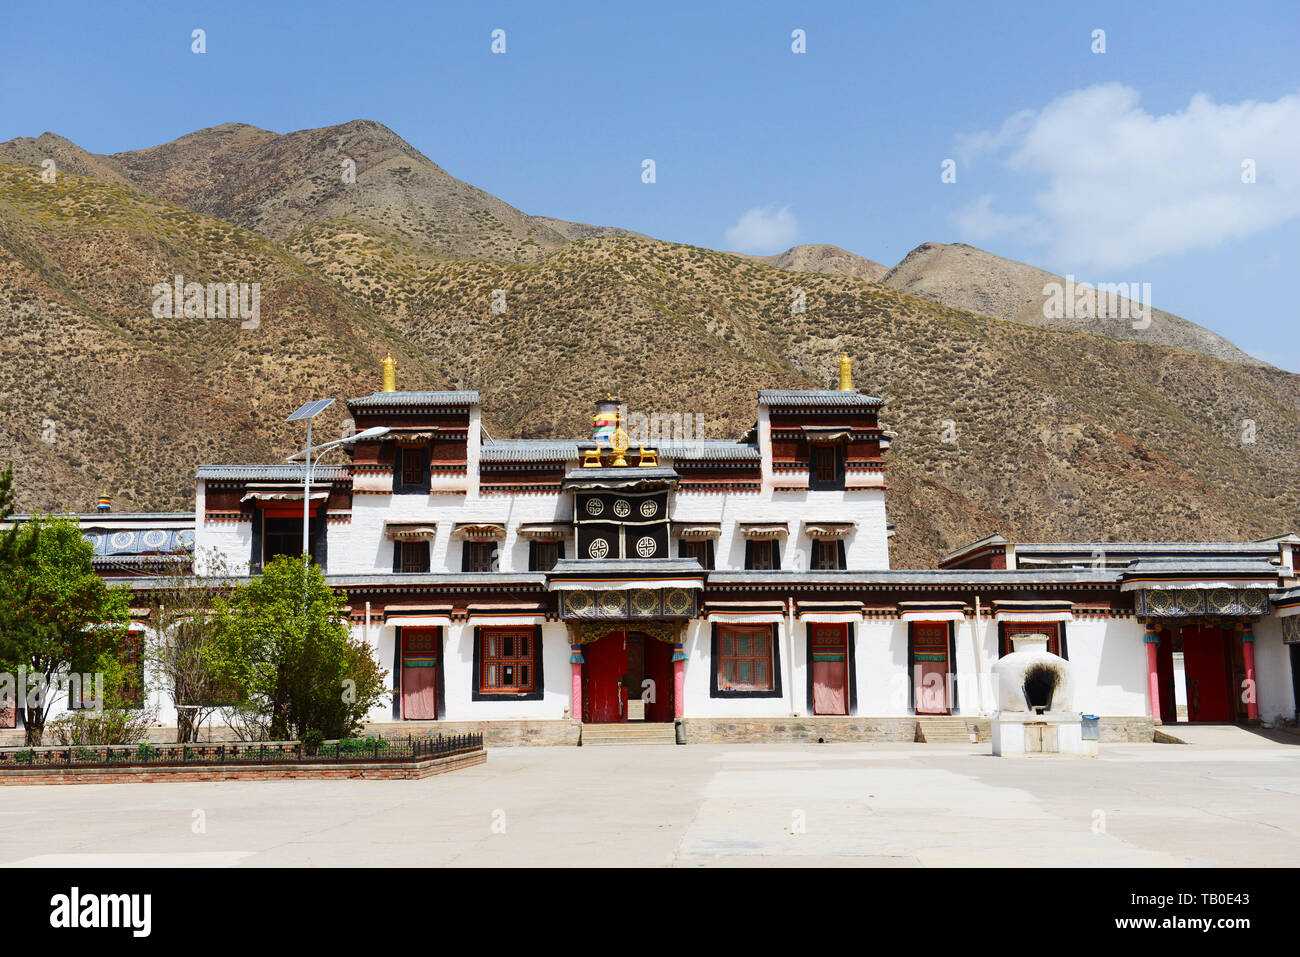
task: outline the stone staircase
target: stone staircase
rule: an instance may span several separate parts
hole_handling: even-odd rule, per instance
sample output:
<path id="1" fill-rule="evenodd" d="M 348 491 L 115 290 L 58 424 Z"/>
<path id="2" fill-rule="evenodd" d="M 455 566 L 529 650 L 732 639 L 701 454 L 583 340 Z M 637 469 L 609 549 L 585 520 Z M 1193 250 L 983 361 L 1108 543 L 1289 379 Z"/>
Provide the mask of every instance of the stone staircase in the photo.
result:
<path id="1" fill-rule="evenodd" d="M 970 743 L 970 735 L 973 730 L 965 718 L 952 716 L 938 716 L 934 717 L 917 717 L 917 726 L 916 741 L 926 743 Z"/>
<path id="2" fill-rule="evenodd" d="M 627 722 L 607 724 L 582 724 L 580 745 L 587 746 L 626 745 L 675 745 L 675 731 L 673 723 Z"/>

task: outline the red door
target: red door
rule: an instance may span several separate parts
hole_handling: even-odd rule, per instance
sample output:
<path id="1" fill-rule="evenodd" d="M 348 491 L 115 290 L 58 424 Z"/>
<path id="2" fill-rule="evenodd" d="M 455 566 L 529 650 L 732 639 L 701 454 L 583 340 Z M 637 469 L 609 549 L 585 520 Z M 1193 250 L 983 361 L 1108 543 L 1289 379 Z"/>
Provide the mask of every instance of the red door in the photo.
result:
<path id="1" fill-rule="evenodd" d="M 813 713 L 819 715 L 848 715 L 848 705 L 847 626 L 838 624 L 814 624 L 810 626 L 813 691 Z"/>
<path id="2" fill-rule="evenodd" d="M 402 671 L 401 675 L 402 717 L 407 720 L 433 720 L 437 718 L 436 679 L 438 663 L 439 629 L 435 628 L 422 629 L 402 628 Z"/>
<path id="3" fill-rule="evenodd" d="M 583 646 L 583 676 L 584 720 L 590 723 L 612 723 L 627 721 L 627 694 L 624 680 L 628 667 L 627 635 L 625 631 L 614 631 L 595 642 Z"/>
<path id="4" fill-rule="evenodd" d="M 1183 641 L 1189 722 L 1229 722 L 1233 720 L 1232 706 L 1229 697 L 1229 661 L 1226 635 L 1222 629 L 1215 627 L 1183 627 Z"/>
<path id="5" fill-rule="evenodd" d="M 945 715 L 951 713 L 947 695 L 949 676 L 949 647 L 947 623 L 918 623 L 913 626 L 913 672 L 915 713 L 920 714 Z"/>

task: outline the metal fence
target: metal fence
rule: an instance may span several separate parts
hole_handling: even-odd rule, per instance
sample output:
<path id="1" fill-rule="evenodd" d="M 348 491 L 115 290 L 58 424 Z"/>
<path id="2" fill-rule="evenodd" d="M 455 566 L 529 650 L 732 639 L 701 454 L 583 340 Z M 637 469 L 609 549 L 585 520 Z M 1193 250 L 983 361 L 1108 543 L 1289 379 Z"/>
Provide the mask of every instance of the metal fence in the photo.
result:
<path id="1" fill-rule="evenodd" d="M 348 739 L 323 743 L 311 751 L 300 742 L 238 742 L 111 746 L 80 746 L 0 749 L 0 770 L 33 767 L 70 767 L 177 766 L 255 764 L 311 764 L 381 762 L 410 762 L 477 751 L 483 749 L 483 736 L 480 732 L 419 738 L 408 735 L 406 741 L 382 738 Z"/>

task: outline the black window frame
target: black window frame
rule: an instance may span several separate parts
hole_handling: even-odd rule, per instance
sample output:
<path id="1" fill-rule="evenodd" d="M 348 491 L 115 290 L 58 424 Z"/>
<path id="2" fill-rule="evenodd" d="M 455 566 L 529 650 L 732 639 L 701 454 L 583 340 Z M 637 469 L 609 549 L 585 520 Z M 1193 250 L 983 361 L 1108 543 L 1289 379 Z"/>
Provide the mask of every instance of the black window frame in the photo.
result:
<path id="1" fill-rule="evenodd" d="M 832 540 L 826 541 L 813 538 L 810 570 L 825 570 L 829 571 L 846 569 L 846 552 L 843 540 Z M 831 565 L 826 565 L 822 563 L 828 552 L 831 557 Z"/>
<path id="2" fill-rule="evenodd" d="M 720 690 L 718 686 L 718 671 L 720 640 L 719 628 L 733 627 L 726 623 L 713 622 L 711 626 L 710 664 L 710 697 L 721 699 L 738 699 L 781 698 L 783 694 L 779 625 L 775 622 L 766 624 L 771 629 L 772 669 L 772 689 L 764 691 L 748 691 Z"/>
<path id="3" fill-rule="evenodd" d="M 393 475 L 393 494 L 428 494 L 431 489 L 431 449 L 429 445 L 404 447 L 399 445 L 395 451 Z M 422 466 L 421 481 L 417 484 L 408 484 L 403 481 L 407 457 L 417 453 L 421 457 Z"/>
<path id="4" fill-rule="evenodd" d="M 492 560 L 499 557 L 499 550 L 500 542 L 495 539 L 486 541 L 472 540 L 464 540 L 462 548 L 462 572 L 492 573 Z M 484 547 L 488 549 L 488 560 L 486 569 L 474 568 L 475 563 L 472 558 L 473 553 L 476 547 Z"/>
<path id="5" fill-rule="evenodd" d="M 476 626 L 473 630 L 473 645 L 471 701 L 524 701 L 543 700 L 545 693 L 544 659 L 545 649 L 542 628 L 540 624 L 529 626 Z M 521 627 L 531 628 L 533 632 L 532 647 L 533 690 L 526 692 L 486 692 L 481 690 L 481 673 L 484 630 L 495 627 L 504 627 L 514 629 Z"/>
<path id="6" fill-rule="evenodd" d="M 696 558 L 706 571 L 714 570 L 716 566 L 715 546 L 713 539 L 678 539 L 678 558 Z M 683 554 L 683 547 L 700 547 L 703 552 L 703 557 Z"/>
<path id="7" fill-rule="evenodd" d="M 418 574 L 430 572 L 431 550 L 429 541 L 421 539 L 413 541 L 394 541 L 393 573 L 406 574 Z M 408 547 L 413 551 L 423 554 L 411 564 L 418 564 L 418 568 L 408 569 L 406 560 Z"/>
<path id="8" fill-rule="evenodd" d="M 828 490 L 832 491 L 845 489 L 845 447 L 843 442 L 830 443 L 818 442 L 809 444 L 809 490 Z M 830 449 L 834 457 L 834 476 L 828 480 L 818 478 L 818 453 L 819 449 Z"/>
<path id="9" fill-rule="evenodd" d="M 779 571 L 781 567 L 780 560 L 780 538 L 747 540 L 745 547 L 745 570 L 766 571 Z M 770 548 L 771 564 L 765 568 L 760 568 L 755 566 L 756 546 L 764 546 Z"/>

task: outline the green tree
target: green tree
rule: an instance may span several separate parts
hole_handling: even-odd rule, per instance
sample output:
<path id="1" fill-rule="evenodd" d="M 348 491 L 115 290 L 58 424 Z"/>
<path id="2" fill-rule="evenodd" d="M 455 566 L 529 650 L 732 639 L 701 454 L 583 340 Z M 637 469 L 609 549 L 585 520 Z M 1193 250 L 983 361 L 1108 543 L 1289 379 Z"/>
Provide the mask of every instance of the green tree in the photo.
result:
<path id="1" fill-rule="evenodd" d="M 2 664 L 10 674 L 26 669 L 29 694 L 19 696 L 18 705 L 24 717 L 26 743 L 30 746 L 40 745 L 49 710 L 62 693 L 58 685 L 75 675 L 93 674 L 102 655 L 122 649 L 129 617 L 128 591 L 124 586 L 110 587 L 92 570 L 92 546 L 82 539 L 76 519 L 37 517 L 21 526 L 15 548 L 22 559 L 0 569 L 0 620 L 6 629 Z M 83 685 L 79 690 L 83 698 L 94 693 Z"/>
<path id="2" fill-rule="evenodd" d="M 288 739 L 316 730 L 328 737 L 344 737 L 356 731 L 370 709 L 382 701 L 386 693 L 386 677 L 365 641 L 353 637 L 348 626 L 346 596 L 329 588 L 320 567 L 297 556 L 279 556 L 267 564 L 259 577 L 237 585 L 217 613 L 221 646 L 216 655 L 221 663 L 224 684 L 235 691 L 243 706 L 262 715 L 271 737 Z"/>
<path id="3" fill-rule="evenodd" d="M 152 626 L 145 656 L 149 666 L 148 672 L 172 699 L 177 709 L 177 743 L 197 741 L 202 721 L 221 707 L 232 703 L 232 696 L 223 679 L 232 669 L 231 663 L 223 660 L 224 653 L 234 647 L 220 640 L 222 621 L 218 611 L 223 607 L 232 585 L 233 574 L 225 557 L 214 552 L 203 564 L 205 574 L 189 576 L 180 572 L 158 579 L 156 588 L 147 596 Z"/>
<path id="4" fill-rule="evenodd" d="M 0 661 L 8 661 L 16 649 L 17 629 L 22 625 L 21 610 L 27 599 L 27 595 L 18 593 L 17 589 L 31 585 L 28 578 L 19 573 L 34 560 L 37 536 L 19 524 L 8 524 L 15 511 L 14 475 L 11 461 L 0 475 L 0 523 L 7 526 L 0 530 L 0 588 L 5 589 L 0 594 Z M 12 702 L 0 702 L 0 708 L 12 706 Z"/>

